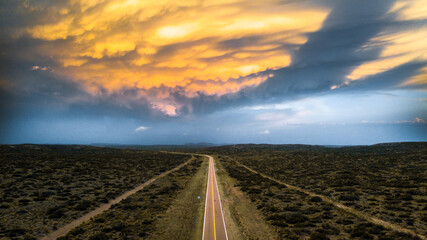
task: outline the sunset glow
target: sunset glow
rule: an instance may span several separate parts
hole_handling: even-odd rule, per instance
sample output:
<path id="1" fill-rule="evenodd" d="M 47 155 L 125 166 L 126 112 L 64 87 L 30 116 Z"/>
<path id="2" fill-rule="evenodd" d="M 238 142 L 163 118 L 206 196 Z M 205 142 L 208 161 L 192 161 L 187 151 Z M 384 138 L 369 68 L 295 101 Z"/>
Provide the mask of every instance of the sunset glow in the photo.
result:
<path id="1" fill-rule="evenodd" d="M 187 96 L 193 96 L 198 92 L 209 95 L 221 95 L 238 91 L 248 86 L 256 86 L 267 77 L 245 77 L 269 69 L 277 69 L 290 65 L 291 59 L 289 52 L 292 48 L 283 46 L 291 43 L 293 49 L 307 40 L 305 34 L 318 30 L 328 14 L 328 10 L 295 6 L 274 6 L 274 1 L 256 4 L 250 1 L 235 5 L 227 3 L 188 1 L 181 3 L 170 1 L 153 2 L 149 1 L 122 1 L 107 0 L 98 2 L 78 1 L 71 1 L 60 7 L 52 7 L 46 10 L 48 15 L 55 16 L 51 19 L 40 19 L 41 23 L 18 30 L 21 36 L 28 34 L 33 38 L 47 41 L 35 50 L 41 57 L 50 57 L 55 64 L 52 68 L 55 75 L 70 79 L 82 85 L 89 93 L 97 95 L 99 86 L 111 93 L 134 87 L 143 90 L 140 94 L 145 95 L 145 91 L 163 86 L 173 89 L 177 87 L 182 88 Z M 263 34 L 250 44 L 233 44 L 233 41 L 244 41 Z M 30 13 L 42 10 L 29 4 L 25 9 Z M 171 111 L 157 104 L 155 108 L 169 114 Z M 241 77 L 248 80 L 238 82 L 231 80 Z M 166 8 L 169 14 L 163 14 Z M 154 102 L 163 101 L 155 98 Z"/>

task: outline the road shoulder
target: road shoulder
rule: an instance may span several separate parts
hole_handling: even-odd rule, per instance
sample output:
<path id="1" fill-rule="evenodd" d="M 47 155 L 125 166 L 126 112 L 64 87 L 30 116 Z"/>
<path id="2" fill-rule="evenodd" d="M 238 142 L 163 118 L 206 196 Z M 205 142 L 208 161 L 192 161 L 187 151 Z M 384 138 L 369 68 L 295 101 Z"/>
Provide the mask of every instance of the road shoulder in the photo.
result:
<path id="1" fill-rule="evenodd" d="M 209 160 L 206 158 L 197 172 L 189 181 L 186 186 L 176 198 L 169 209 L 161 217 L 156 224 L 155 230 L 150 239 L 162 240 L 171 239 L 196 239 L 198 240 L 202 238 L 202 232 L 203 224 L 206 187 L 207 183 Z M 196 198 L 200 195 L 200 199 Z"/>
<path id="2" fill-rule="evenodd" d="M 212 155 L 214 158 L 218 187 L 222 200 L 222 205 L 226 221 L 227 232 L 230 239 L 279 239 L 278 235 L 276 235 L 274 229 L 267 224 L 263 216 L 256 207 L 245 194 L 236 187 L 234 187 L 236 181 L 230 177 L 222 166 L 220 159 L 217 155 Z"/>

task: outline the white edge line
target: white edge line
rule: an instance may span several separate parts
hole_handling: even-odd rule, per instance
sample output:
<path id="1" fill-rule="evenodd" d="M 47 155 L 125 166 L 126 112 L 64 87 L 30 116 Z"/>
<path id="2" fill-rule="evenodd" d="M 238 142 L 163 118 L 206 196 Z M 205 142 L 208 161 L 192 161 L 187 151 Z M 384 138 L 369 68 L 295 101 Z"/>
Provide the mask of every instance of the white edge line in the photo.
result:
<path id="1" fill-rule="evenodd" d="M 221 198 L 220 197 L 218 185 L 216 179 L 216 174 L 214 174 L 215 182 L 217 186 L 217 191 L 220 205 L 222 217 L 223 221 L 224 227 L 226 238 L 228 240 L 228 236 L 226 228 L 224 216 L 221 202 Z M 212 160 L 213 162 L 213 158 L 212 156 Z"/>
<path id="2" fill-rule="evenodd" d="M 203 230 L 202 240 L 204 240 L 205 232 L 205 228 L 206 216 L 207 206 L 208 192 L 210 177 L 210 158 L 208 157 L 209 162 L 208 173 L 208 180 L 206 192 L 205 203 L 205 211 L 204 215 Z"/>

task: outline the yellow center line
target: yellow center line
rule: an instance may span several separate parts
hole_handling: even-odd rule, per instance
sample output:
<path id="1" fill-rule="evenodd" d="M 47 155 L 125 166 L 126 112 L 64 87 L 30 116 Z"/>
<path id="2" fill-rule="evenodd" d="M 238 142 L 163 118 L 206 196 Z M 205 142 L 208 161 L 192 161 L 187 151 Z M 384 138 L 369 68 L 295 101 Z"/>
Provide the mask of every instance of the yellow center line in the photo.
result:
<path id="1" fill-rule="evenodd" d="M 212 191 L 212 196 L 213 212 L 213 218 L 214 234 L 214 239 L 216 240 L 216 234 L 215 219 L 215 214 L 214 199 L 214 194 L 213 181 L 213 177 L 211 177 L 212 179 L 211 183 L 212 189 L 211 187 Z M 210 175 L 214 174 L 212 169 L 211 173 L 213 173 Z"/>

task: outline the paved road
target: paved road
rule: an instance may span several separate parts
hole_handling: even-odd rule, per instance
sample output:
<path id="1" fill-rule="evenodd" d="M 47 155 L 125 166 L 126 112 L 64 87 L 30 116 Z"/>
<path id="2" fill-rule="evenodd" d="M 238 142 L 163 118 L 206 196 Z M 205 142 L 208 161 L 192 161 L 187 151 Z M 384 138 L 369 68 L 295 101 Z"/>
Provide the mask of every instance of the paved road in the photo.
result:
<path id="1" fill-rule="evenodd" d="M 218 187 L 216 180 L 213 158 L 207 155 L 209 158 L 209 168 L 207 190 L 206 195 L 205 212 L 204 216 L 203 235 L 203 240 L 228 240 L 225 224 Z"/>

